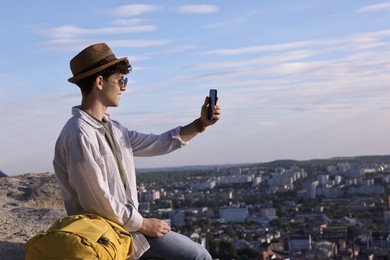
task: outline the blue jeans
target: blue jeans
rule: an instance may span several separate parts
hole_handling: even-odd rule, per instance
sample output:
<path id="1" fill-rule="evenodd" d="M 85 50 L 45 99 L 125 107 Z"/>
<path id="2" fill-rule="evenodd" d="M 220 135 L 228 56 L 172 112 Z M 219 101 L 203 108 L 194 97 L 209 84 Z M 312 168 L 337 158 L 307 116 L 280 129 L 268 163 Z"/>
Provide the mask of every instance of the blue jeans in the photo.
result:
<path id="1" fill-rule="evenodd" d="M 212 258 L 208 251 L 201 245 L 193 241 L 188 237 L 178 233 L 171 231 L 162 237 L 157 238 L 151 237 L 146 237 L 151 247 L 141 256 L 141 259 L 151 259 L 182 260 L 211 260 Z"/>

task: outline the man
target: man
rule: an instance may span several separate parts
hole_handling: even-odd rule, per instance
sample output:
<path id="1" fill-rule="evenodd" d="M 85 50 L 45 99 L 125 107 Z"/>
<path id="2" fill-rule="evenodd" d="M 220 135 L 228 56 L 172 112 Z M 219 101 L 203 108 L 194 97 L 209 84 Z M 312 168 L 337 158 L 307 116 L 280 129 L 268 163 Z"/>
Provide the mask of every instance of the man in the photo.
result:
<path id="1" fill-rule="evenodd" d="M 187 259 L 212 259 L 206 249 L 183 235 L 171 231 L 169 226 L 166 222 L 153 218 L 143 218 L 138 211 L 138 202 L 136 184 L 136 176 L 133 156 L 153 156 L 166 154 L 180 148 L 207 127 L 217 122 L 220 116 L 220 106 L 215 106 L 214 118 L 207 119 L 208 100 L 207 96 L 202 106 L 200 117 L 191 123 L 183 127 L 177 127 L 159 135 L 147 134 L 140 133 L 126 128 L 118 122 L 111 119 L 107 112 L 108 107 L 118 107 L 121 93 L 126 90 L 127 78 L 123 77 L 132 70 L 127 58 L 117 58 L 105 43 L 98 43 L 85 48 L 70 61 L 70 66 L 73 76 L 68 81 L 77 85 L 81 89 L 82 97 L 81 105 L 72 108 L 72 116 L 65 125 L 56 143 L 53 165 L 60 187 L 66 210 L 68 215 L 88 213 L 96 214 L 111 220 L 121 225 L 132 234 L 134 247 L 132 258 Z"/>

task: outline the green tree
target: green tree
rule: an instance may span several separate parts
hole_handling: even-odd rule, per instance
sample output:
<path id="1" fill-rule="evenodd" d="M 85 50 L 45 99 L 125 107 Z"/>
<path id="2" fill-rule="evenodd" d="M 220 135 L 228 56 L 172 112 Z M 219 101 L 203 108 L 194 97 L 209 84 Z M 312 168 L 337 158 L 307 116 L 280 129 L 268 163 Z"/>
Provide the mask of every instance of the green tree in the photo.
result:
<path id="1" fill-rule="evenodd" d="M 358 235 L 359 235 L 359 229 L 355 226 L 348 226 L 347 231 L 347 238 L 350 242 L 351 241 Z"/>
<path id="2" fill-rule="evenodd" d="M 239 259 L 237 252 L 235 248 L 232 243 L 233 242 L 225 241 L 221 241 L 219 245 L 219 258 L 222 259 Z"/>
<path id="3" fill-rule="evenodd" d="M 236 240 L 237 240 L 237 235 L 234 229 L 230 226 L 225 229 L 225 233 L 229 235 L 231 239 Z"/>
<path id="4" fill-rule="evenodd" d="M 245 241 L 252 242 L 254 241 L 253 237 L 251 233 L 246 233 L 245 236 Z"/>
<path id="5" fill-rule="evenodd" d="M 259 259 L 256 257 L 260 256 L 260 252 L 256 250 L 247 248 L 249 249 L 238 250 L 237 253 L 239 256 L 238 260 L 239 259 L 242 260 Z"/>

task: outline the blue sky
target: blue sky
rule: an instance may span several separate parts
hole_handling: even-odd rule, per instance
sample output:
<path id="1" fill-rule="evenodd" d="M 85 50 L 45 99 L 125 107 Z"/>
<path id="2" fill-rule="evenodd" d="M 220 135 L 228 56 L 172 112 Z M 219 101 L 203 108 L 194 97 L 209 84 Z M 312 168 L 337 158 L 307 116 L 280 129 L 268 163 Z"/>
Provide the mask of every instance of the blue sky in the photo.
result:
<path id="1" fill-rule="evenodd" d="M 181 150 L 166 156 L 136 159 L 137 168 L 255 162 L 263 162 L 280 159 L 295 159 L 299 160 L 373 154 L 389 154 L 390 114 L 390 2 L 382 1 L 329 0 L 325 1 L 148 1 L 58 1 L 39 0 L 35 1 L 9 1 L 1 7 L 0 46 L 2 51 L 0 65 L 0 110 L 2 114 L 0 136 L 0 169 L 10 176 L 30 172 L 51 172 L 54 144 L 59 132 L 70 115 L 71 107 L 80 103 L 80 94 L 77 87 L 66 81 L 70 77 L 69 60 L 86 46 L 98 42 L 108 42 L 116 56 L 128 56 L 134 70 L 129 75 L 129 84 L 118 108 L 109 108 L 109 114 L 129 128 L 148 133 L 159 133 L 179 125 L 185 125 L 198 117 L 201 105 L 210 88 L 218 89 L 222 117 L 218 124 L 208 129 Z"/>

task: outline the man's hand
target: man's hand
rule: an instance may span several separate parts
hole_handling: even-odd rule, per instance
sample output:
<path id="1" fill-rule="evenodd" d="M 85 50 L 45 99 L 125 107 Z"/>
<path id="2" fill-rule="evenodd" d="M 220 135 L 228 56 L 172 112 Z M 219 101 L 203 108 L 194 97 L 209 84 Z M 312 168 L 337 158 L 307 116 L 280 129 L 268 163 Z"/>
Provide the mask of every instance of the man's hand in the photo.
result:
<path id="1" fill-rule="evenodd" d="M 209 101 L 209 97 L 206 97 L 203 105 L 202 105 L 200 118 L 199 119 L 204 127 L 206 127 L 214 124 L 219 120 L 220 116 L 220 106 L 217 104 L 215 105 L 214 110 L 214 117 L 210 119 L 208 119 L 208 111 Z"/>
<path id="2" fill-rule="evenodd" d="M 191 123 L 185 126 L 180 129 L 180 136 L 183 141 L 186 142 L 190 141 L 194 137 L 201 132 L 203 132 L 206 128 L 207 127 L 216 123 L 220 118 L 221 112 L 220 107 L 217 103 L 214 108 L 214 116 L 212 119 L 208 119 L 208 115 L 209 97 L 206 97 L 204 102 L 201 108 L 201 113 L 200 117 Z"/>
<path id="3" fill-rule="evenodd" d="M 141 227 L 138 231 L 149 237 L 161 237 L 168 233 L 170 230 L 170 226 L 164 221 L 158 219 L 152 218 L 143 218 L 143 222 Z"/>

